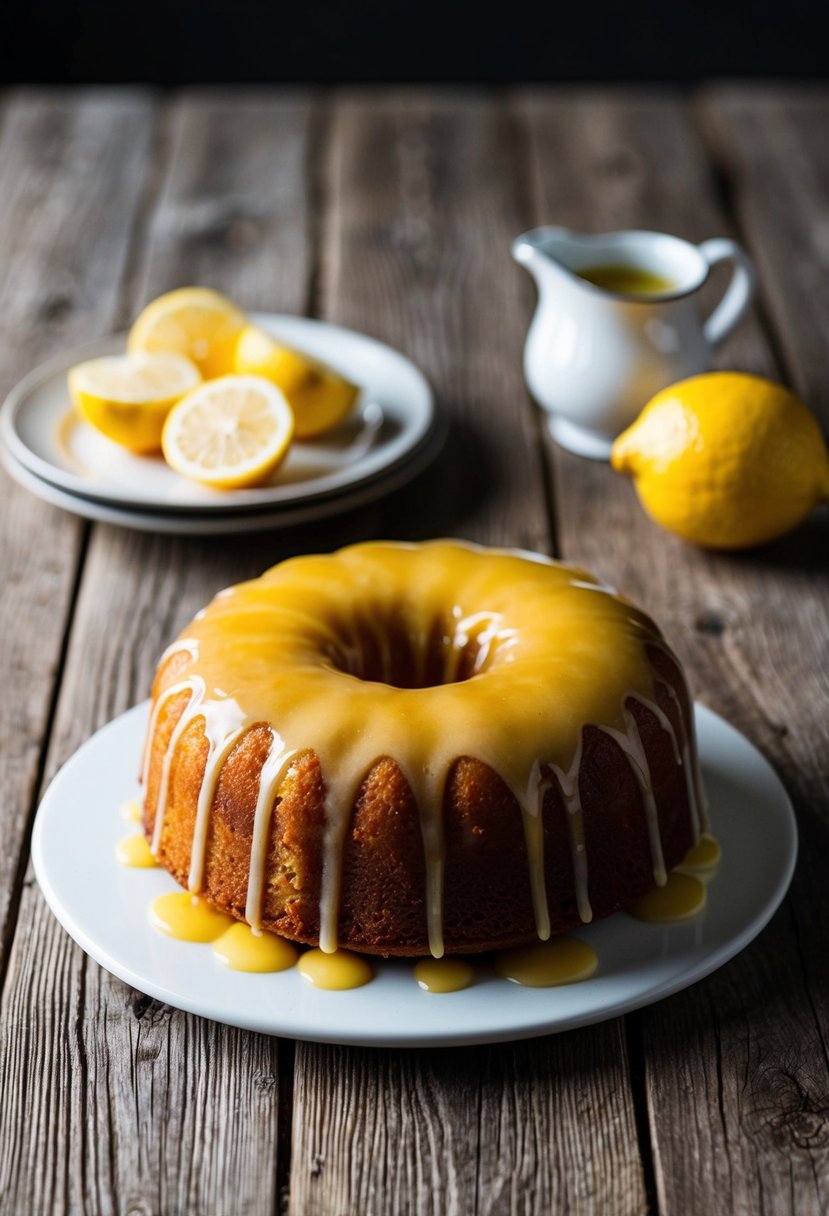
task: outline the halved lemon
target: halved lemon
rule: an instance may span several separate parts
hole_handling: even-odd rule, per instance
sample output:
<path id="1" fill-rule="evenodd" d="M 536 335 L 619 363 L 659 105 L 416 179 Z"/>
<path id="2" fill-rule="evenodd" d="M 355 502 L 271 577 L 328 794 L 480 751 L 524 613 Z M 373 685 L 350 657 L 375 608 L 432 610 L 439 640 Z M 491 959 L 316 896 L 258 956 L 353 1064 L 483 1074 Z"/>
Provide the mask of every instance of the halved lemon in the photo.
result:
<path id="1" fill-rule="evenodd" d="M 256 486 L 265 483 L 285 456 L 294 433 L 293 414 L 282 392 L 267 379 L 249 375 L 228 375 L 202 384 L 177 404 L 167 417 L 162 436 L 162 449 L 168 464 L 179 473 L 210 487 L 228 489 Z"/>
<path id="2" fill-rule="evenodd" d="M 141 353 L 101 357 L 75 366 L 68 372 L 68 385 L 71 398 L 82 417 L 109 438 L 136 453 L 154 452 L 160 448 L 163 425 L 170 410 L 181 398 L 202 381 L 198 368 L 183 355 L 168 353 Z"/>
<path id="3" fill-rule="evenodd" d="M 262 375 L 278 386 L 285 395 L 295 415 L 295 434 L 298 439 L 313 438 L 331 429 L 343 420 L 352 408 L 360 389 L 325 363 L 281 344 L 264 331 L 254 326 L 249 326 L 240 333 L 236 349 L 235 366 L 237 373 Z"/>
<path id="4" fill-rule="evenodd" d="M 169 351 L 183 354 L 197 364 L 205 380 L 234 371 L 234 355 L 238 336 L 247 324 L 247 317 L 234 303 L 217 291 L 201 287 L 188 287 L 175 290 L 159 297 L 146 307 L 135 322 L 128 337 L 127 348 L 129 352 L 150 351 Z"/>

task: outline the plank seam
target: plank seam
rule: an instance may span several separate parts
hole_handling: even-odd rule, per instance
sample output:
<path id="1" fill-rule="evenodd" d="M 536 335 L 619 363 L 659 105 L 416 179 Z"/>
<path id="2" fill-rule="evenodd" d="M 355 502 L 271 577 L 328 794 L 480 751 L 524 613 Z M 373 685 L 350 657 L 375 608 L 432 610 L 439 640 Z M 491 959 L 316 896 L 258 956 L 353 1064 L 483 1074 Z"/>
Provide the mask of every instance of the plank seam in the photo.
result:
<path id="1" fill-rule="evenodd" d="M 76 1017 L 73 1028 L 77 1065 L 82 1081 L 78 1086 L 80 1113 L 79 1123 L 80 1127 L 81 1149 L 79 1156 L 79 1167 L 81 1190 L 84 1197 L 88 1196 L 89 1180 L 87 1140 L 89 1125 L 89 1112 L 90 1078 L 89 1059 L 84 1040 L 83 1021 L 86 1003 L 87 969 L 90 964 L 89 956 L 84 953 L 78 979 L 79 991 Z M 64 1193 L 68 1198 L 71 1194 L 71 1155 L 68 1151 L 65 1156 L 65 1164 Z M 110 1160 L 112 1151 L 112 1139 L 109 1140 Z"/>
<path id="2" fill-rule="evenodd" d="M 322 251 L 327 247 L 326 237 L 327 201 L 329 190 L 330 157 L 333 145 L 331 137 L 333 117 L 330 101 L 315 100 L 310 110 L 306 155 L 306 176 L 308 195 L 308 215 L 309 271 L 305 310 L 307 317 L 320 318 L 325 287 L 325 269 Z"/>
<path id="3" fill-rule="evenodd" d="M 332 107 L 330 101 L 315 98 L 310 107 L 305 155 L 305 172 L 307 195 L 307 232 L 309 272 L 304 309 L 306 316 L 317 318 L 321 315 L 325 281 L 323 251 L 325 247 L 327 210 L 329 161 L 331 150 Z M 277 1051 L 278 1087 L 277 1141 L 275 1191 L 275 1216 L 285 1216 L 290 1211 L 293 1158 L 293 1125 L 296 1066 L 296 1044 L 294 1040 L 279 1040 Z"/>
<path id="4" fill-rule="evenodd" d="M 733 171 L 729 171 L 720 142 L 712 130 L 706 115 L 707 102 L 702 95 L 690 109 L 691 119 L 701 144 L 707 155 L 713 189 L 719 206 L 741 243 L 753 254 L 753 242 L 750 230 L 742 223 L 739 182 Z M 762 340 L 771 353 L 772 360 L 779 375 L 792 384 L 792 370 L 783 346 L 778 338 L 773 321 L 766 302 L 766 286 L 755 259 L 757 270 L 757 286 L 751 307 L 755 315 Z"/>
<path id="5" fill-rule="evenodd" d="M 43 735 L 31 789 L 31 794 L 26 814 L 26 825 L 22 838 L 17 867 L 12 885 L 5 939 L 0 960 L 0 995 L 4 991 L 12 948 L 17 928 L 22 893 L 30 858 L 32 832 L 35 813 L 43 793 L 42 789 L 64 673 L 91 533 L 91 524 L 82 522 L 77 564 L 68 600 L 64 625 L 56 664 Z"/>
<path id="6" fill-rule="evenodd" d="M 161 108 L 155 96 L 147 153 L 147 173 L 141 188 L 138 201 L 128 235 L 116 320 L 118 327 L 130 325 L 136 314 L 135 288 L 140 281 L 153 220 L 158 210 L 160 199 L 173 158 L 172 110 L 167 107 Z"/>
<path id="7" fill-rule="evenodd" d="M 513 168 L 512 178 L 516 185 L 516 208 L 521 217 L 522 224 L 526 229 L 536 222 L 537 204 L 537 188 L 533 171 L 532 138 L 525 114 L 518 99 L 508 97 L 505 106 L 507 123 L 511 137 L 508 142 Z M 533 399 L 525 383 L 525 396 L 527 407 L 531 412 L 541 472 L 542 494 L 549 534 L 550 552 L 555 558 L 561 555 L 558 530 L 554 470 L 544 432 L 545 422 L 544 411 Z M 531 199 L 530 209 L 526 211 L 522 208 L 521 199 Z"/>
<path id="8" fill-rule="evenodd" d="M 652 1216 L 658 1216 L 659 1208 L 654 1149 L 651 1138 L 644 1038 L 641 1017 L 637 1012 L 625 1016 L 623 1020 L 625 1046 L 628 1064 L 628 1079 L 634 1114 L 634 1119 L 648 1213 Z"/>
<path id="9" fill-rule="evenodd" d="M 480 1160 L 481 1146 L 483 1142 L 482 1131 L 483 1109 L 483 1087 L 479 1080 L 477 1091 L 477 1140 L 476 1151 L 479 1164 Z M 474 1216 L 478 1216 L 480 1210 L 481 1188 L 481 1168 L 475 1170 L 475 1182 L 474 1203 L 473 1210 Z"/>
<path id="10" fill-rule="evenodd" d="M 58 654 L 43 735 L 32 785 L 32 793 L 9 905 L 9 913 L 0 961 L 0 994 L 4 993 L 12 946 L 16 933 L 21 897 L 29 862 L 34 815 L 43 793 L 43 786 L 71 637 L 92 535 L 92 524 L 82 520 L 77 563 L 67 603 L 65 622 Z M 127 237 L 127 250 L 118 288 L 114 321 L 119 325 L 124 312 L 136 262 L 133 251 L 140 243 L 139 238 L 147 228 L 158 199 L 160 184 L 163 178 L 162 166 L 169 158 L 165 130 L 159 127 L 157 116 L 153 113 L 151 120 L 152 128 L 147 158 L 150 165 L 158 165 L 157 170 L 141 190 Z"/>
<path id="11" fill-rule="evenodd" d="M 276 1174 L 275 1183 L 275 1205 L 274 1216 L 286 1216 L 289 1210 L 290 1200 L 290 1185 L 292 1158 L 294 1083 L 296 1060 L 295 1040 L 279 1039 L 277 1045 L 278 1092 Z"/>
<path id="12" fill-rule="evenodd" d="M 826 1041 L 822 1029 L 822 1025 L 810 979 L 810 969 L 803 947 L 801 928 L 794 903 L 788 893 L 783 905 L 789 913 L 792 921 L 797 952 L 803 975 L 803 985 L 821 1047 L 824 1062 L 829 1073 L 829 1054 Z"/>

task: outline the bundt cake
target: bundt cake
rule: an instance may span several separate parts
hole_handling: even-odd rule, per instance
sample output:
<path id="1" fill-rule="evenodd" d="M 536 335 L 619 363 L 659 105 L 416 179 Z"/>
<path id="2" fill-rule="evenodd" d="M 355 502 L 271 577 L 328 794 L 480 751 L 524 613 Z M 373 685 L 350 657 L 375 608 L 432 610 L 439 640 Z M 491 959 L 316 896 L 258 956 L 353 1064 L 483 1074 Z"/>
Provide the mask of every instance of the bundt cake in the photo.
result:
<path id="1" fill-rule="evenodd" d="M 256 579 L 222 591 L 162 656 L 156 676 L 144 765 L 145 828 L 158 861 L 182 884 L 237 918 L 299 942 L 387 956 L 473 952 L 524 945 L 618 911 L 661 883 L 699 837 L 704 810 L 694 742 L 692 705 L 680 665 L 647 615 L 584 572 L 542 557 L 448 540 L 421 544 L 366 542 L 329 555 L 291 558 Z"/>

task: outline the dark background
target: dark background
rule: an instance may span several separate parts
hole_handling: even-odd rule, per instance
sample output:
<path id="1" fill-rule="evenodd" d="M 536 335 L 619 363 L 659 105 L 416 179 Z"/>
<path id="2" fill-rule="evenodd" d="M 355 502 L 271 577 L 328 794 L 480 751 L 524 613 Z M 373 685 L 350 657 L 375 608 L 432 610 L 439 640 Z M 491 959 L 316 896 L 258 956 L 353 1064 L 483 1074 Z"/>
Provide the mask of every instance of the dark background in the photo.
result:
<path id="1" fill-rule="evenodd" d="M 77 83 L 148 82 L 166 85 L 190 83 L 392 82 L 639 81 L 692 83 L 714 76 L 818 78 L 827 74 L 829 9 L 808 0 L 759 0 L 752 4 L 651 0 L 630 4 L 602 0 L 478 3 L 468 0 L 421 0 L 420 4 L 391 0 L 235 0 L 150 0 L 140 5 L 109 0 L 38 0 L 7 7 L 1 20 L 0 63 L 5 83 Z"/>

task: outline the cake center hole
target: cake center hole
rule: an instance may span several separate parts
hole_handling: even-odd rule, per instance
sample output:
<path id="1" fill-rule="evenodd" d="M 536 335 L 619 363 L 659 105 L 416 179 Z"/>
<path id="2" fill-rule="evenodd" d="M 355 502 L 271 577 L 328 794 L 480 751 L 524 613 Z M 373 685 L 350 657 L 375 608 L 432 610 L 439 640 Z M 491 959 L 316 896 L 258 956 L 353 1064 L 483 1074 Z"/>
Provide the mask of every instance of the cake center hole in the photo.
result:
<path id="1" fill-rule="evenodd" d="M 513 639 L 511 633 L 503 628 L 501 618 L 492 614 L 481 614 L 468 618 L 435 619 L 421 631 L 409 628 L 403 615 L 378 615 L 356 619 L 330 658 L 335 667 L 361 680 L 382 683 L 402 689 L 426 688 L 461 682 L 486 671 L 492 664 L 496 654 Z"/>

